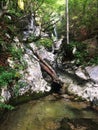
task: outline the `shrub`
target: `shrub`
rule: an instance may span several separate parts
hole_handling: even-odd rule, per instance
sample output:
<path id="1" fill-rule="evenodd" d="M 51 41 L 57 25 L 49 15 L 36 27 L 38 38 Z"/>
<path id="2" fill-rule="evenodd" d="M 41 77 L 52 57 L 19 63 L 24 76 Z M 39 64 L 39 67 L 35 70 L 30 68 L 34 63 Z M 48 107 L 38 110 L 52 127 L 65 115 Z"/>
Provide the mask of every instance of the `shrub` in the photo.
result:
<path id="1" fill-rule="evenodd" d="M 13 46 L 9 47 L 9 51 L 13 57 L 14 58 L 20 59 L 23 54 L 22 49 L 21 48 L 11 47 Z"/>
<path id="2" fill-rule="evenodd" d="M 14 70 L 10 68 L 5 69 L 4 67 L 0 67 L 0 87 L 8 85 L 9 83 L 13 81 L 14 78 L 15 80 L 18 76 L 19 79 L 19 74 L 17 77 L 17 72 Z"/>
<path id="3" fill-rule="evenodd" d="M 51 39 L 47 38 L 42 38 L 44 39 L 41 39 L 36 42 L 38 46 L 39 45 L 42 45 L 47 48 L 49 48 L 47 49 L 51 48 L 53 43 Z"/>
<path id="4" fill-rule="evenodd" d="M 9 105 L 4 103 L 0 103 L 0 109 L 4 109 L 2 108 L 12 110 L 15 108 L 11 105 Z"/>
<path id="5" fill-rule="evenodd" d="M 96 53 L 93 57 L 90 57 L 90 55 L 87 49 L 87 45 L 84 43 L 72 42 L 71 44 L 70 42 L 70 46 L 69 44 L 70 48 L 72 48 L 76 47 L 77 49 L 74 55 L 74 56 L 76 63 L 76 64 L 83 65 L 92 65 L 93 64 L 98 65 L 98 57 Z"/>

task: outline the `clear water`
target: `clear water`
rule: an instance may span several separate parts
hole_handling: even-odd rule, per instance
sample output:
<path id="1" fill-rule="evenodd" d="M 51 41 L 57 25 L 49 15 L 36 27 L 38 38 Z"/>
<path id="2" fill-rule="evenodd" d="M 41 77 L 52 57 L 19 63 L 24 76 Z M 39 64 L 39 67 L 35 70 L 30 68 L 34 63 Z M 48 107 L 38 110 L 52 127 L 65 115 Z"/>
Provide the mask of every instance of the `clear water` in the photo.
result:
<path id="1" fill-rule="evenodd" d="M 64 99 L 53 100 L 56 99 L 51 96 L 47 96 L 47 97 L 40 100 L 31 101 L 27 103 L 21 105 L 17 107 L 16 108 L 16 109 L 5 114 L 5 119 L 0 125 L 0 130 L 78 130 L 78 129 L 75 128 L 75 119 L 77 123 L 77 120 L 81 122 L 89 120 L 86 124 L 87 126 L 84 125 L 84 126 L 80 124 L 76 125 L 78 126 L 80 125 L 79 130 L 84 130 L 93 122 L 93 124 L 94 128 L 87 130 L 97 130 L 96 127 L 98 127 L 98 113 L 95 112 L 88 109 L 86 104 L 82 102 L 75 102 L 67 101 Z M 69 128 L 68 126 L 65 126 L 66 122 L 66 118 L 67 120 L 68 125 L 70 124 Z M 63 125 L 62 123 L 63 120 Z M 85 129 L 83 129 L 84 127 Z"/>

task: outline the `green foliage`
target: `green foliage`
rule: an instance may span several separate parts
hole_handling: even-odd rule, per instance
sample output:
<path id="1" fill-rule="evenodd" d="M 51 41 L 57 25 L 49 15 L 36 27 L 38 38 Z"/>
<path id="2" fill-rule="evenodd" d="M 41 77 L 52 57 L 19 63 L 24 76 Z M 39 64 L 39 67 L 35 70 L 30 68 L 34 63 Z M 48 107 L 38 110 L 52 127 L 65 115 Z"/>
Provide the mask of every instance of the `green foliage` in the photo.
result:
<path id="1" fill-rule="evenodd" d="M 68 45 L 67 45 L 70 51 L 71 50 L 72 51 L 74 47 L 76 47 L 76 51 L 74 55 L 75 61 L 76 64 L 81 65 L 86 65 L 84 66 L 90 65 L 94 65 L 92 64 L 97 65 L 98 65 L 98 58 L 97 54 L 95 55 L 93 56 L 95 57 L 90 57 L 90 56 L 87 50 L 87 44 L 79 42 L 72 42 Z"/>
<path id="2" fill-rule="evenodd" d="M 0 51 L 1 53 L 5 51 L 6 53 L 6 51 L 10 52 L 13 58 L 13 59 L 17 60 L 18 59 L 19 60 L 21 64 L 15 64 L 14 69 L 8 68 L 0 67 L 0 87 L 2 87 L 7 85 L 12 82 L 13 82 L 13 79 L 19 79 L 21 76 L 19 72 L 18 71 L 22 69 L 25 69 L 26 65 L 25 61 L 21 61 L 21 57 L 23 56 L 23 52 L 21 48 L 13 47 L 9 45 L 13 44 L 13 37 L 16 36 L 20 35 L 21 38 L 22 36 L 16 32 L 19 32 L 14 29 L 18 28 L 16 26 L 18 20 L 21 20 L 21 16 L 22 17 L 30 12 L 34 12 L 38 19 L 39 19 L 38 23 L 42 28 L 41 27 L 42 31 L 47 31 L 47 27 L 51 26 L 48 30 L 48 34 L 53 32 L 53 27 L 52 22 L 59 18 L 60 18 L 60 22 L 56 24 L 59 36 L 64 35 L 65 37 L 66 31 L 65 4 L 65 0 L 24 0 L 24 10 L 22 10 L 18 7 L 17 2 L 19 0 L 1 0 L 0 3 L 0 9 L 2 9 L 2 1 L 4 6 L 8 1 L 7 9 L 9 10 L 7 11 L 12 17 L 12 19 L 9 19 L 9 18 L 5 16 L 1 18 L 0 24 Z M 89 30 L 90 34 L 98 25 L 98 4 L 97 0 L 69 0 L 69 11 L 70 27 L 70 31 L 74 36 L 79 35 L 80 35 L 79 30 L 80 32 L 81 27 L 85 27 Z M 77 49 L 76 53 L 74 55 L 75 60 L 77 65 L 85 65 L 98 64 L 98 56 L 96 55 L 92 58 L 90 58 L 87 49 L 86 45 L 81 43 L 74 42 L 67 46 L 70 51 L 72 51 L 75 46 Z M 46 46 L 44 47 L 49 48 L 51 47 L 53 43 L 51 39 L 47 38 L 44 38 L 37 41 L 36 44 Z M 14 88 L 15 95 L 18 96 L 20 87 L 24 87 L 26 85 L 22 83 L 18 83 Z M 10 105 L 0 103 L 0 107 L 5 108 L 11 109 Z M 31 41 L 35 40 L 36 38 L 35 36 L 31 35 L 32 36 L 28 39 Z M 10 38 L 6 37 L 6 33 L 10 35 Z M 1 15 L 0 14 L 0 19 L 1 17 Z"/>
<path id="3" fill-rule="evenodd" d="M 4 109 L 13 110 L 15 108 L 13 106 L 2 102 L 0 102 L 0 110 Z M 2 100 L 4 98 L 0 96 L 0 100 Z"/>
<path id="4" fill-rule="evenodd" d="M 81 35 L 80 30 L 82 27 L 85 27 L 88 32 L 86 33 L 90 33 L 88 35 L 93 32 L 94 32 L 94 29 L 98 27 L 98 0 L 92 0 L 94 1 L 90 0 L 69 0 L 69 19 L 70 23 L 69 21 L 70 34 L 71 34 L 78 39 L 80 35 Z M 62 4 L 61 6 L 64 6 L 60 9 L 63 9 L 62 17 L 60 24 L 58 26 L 57 30 L 59 31 L 59 35 L 66 35 L 66 16 L 65 18 L 66 12 L 64 12 L 65 9 L 64 9 L 66 5 Z M 59 9 L 60 12 L 62 12 L 62 10 Z M 70 37 L 71 41 L 72 40 L 71 38 L 73 37 Z"/>
<path id="5" fill-rule="evenodd" d="M 15 108 L 11 105 L 9 105 L 4 103 L 0 103 L 0 109 L 4 109 L 13 110 Z"/>
<path id="6" fill-rule="evenodd" d="M 74 56 L 76 64 L 81 65 L 82 63 L 82 65 L 86 64 L 87 60 L 86 62 L 88 56 L 87 47 L 86 45 L 80 42 L 71 42 L 69 45 L 69 46 L 71 49 L 72 50 L 73 50 L 75 46 L 76 50 L 74 54 Z"/>
<path id="7" fill-rule="evenodd" d="M 10 83 L 14 81 L 12 80 L 16 80 L 18 77 L 18 80 L 21 76 L 22 75 L 18 72 L 16 71 L 18 70 L 12 69 L 9 67 L 8 68 L 0 67 L 0 87 L 6 86 Z"/>
<path id="8" fill-rule="evenodd" d="M 60 0 L 45 0 L 44 3 L 45 4 L 44 7 L 46 4 L 47 9 L 48 7 L 52 7 L 54 13 L 55 12 L 61 13 L 61 11 L 65 12 L 64 11 L 64 8 L 65 1 L 63 0 L 58 1 Z M 63 10 L 62 10 L 62 9 L 63 9 Z"/>
<path id="9" fill-rule="evenodd" d="M 23 54 L 22 49 L 20 48 L 15 47 L 11 46 L 10 48 L 9 46 L 9 51 L 13 57 L 14 58 L 21 59 L 21 58 Z"/>
<path id="10" fill-rule="evenodd" d="M 88 56 L 86 51 L 83 50 L 82 52 L 77 51 L 75 54 L 75 56 L 76 64 L 81 65 L 87 65 L 87 61 L 86 60 Z"/>
<path id="11" fill-rule="evenodd" d="M 16 78 L 15 74 L 15 70 L 10 69 L 10 67 L 7 71 L 5 68 L 1 67 L 0 68 L 0 85 L 1 87 L 7 85 L 11 82 L 12 82 L 12 80 Z"/>
<path id="12" fill-rule="evenodd" d="M 88 63 L 88 65 L 98 65 L 98 56 L 96 54 L 93 58 L 92 57 Z"/>
<path id="13" fill-rule="evenodd" d="M 37 45 L 42 45 L 47 48 L 50 49 L 48 48 L 52 47 L 53 41 L 51 39 L 47 38 L 42 38 L 44 39 L 39 39 L 41 40 L 37 41 Z"/>
<path id="14" fill-rule="evenodd" d="M 19 82 L 15 84 L 13 90 L 13 91 L 15 95 L 15 97 L 19 96 L 19 92 L 20 88 L 24 88 L 26 85 L 27 87 L 27 83 L 23 82 Z"/>

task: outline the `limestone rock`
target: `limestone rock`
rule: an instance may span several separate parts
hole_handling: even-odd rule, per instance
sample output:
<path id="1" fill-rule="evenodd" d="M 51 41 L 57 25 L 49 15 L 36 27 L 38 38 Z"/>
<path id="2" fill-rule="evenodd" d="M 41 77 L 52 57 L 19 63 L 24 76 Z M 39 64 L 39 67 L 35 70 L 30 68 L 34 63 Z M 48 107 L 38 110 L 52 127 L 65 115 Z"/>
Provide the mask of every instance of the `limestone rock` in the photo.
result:
<path id="1" fill-rule="evenodd" d="M 3 87 L 1 91 L 1 96 L 2 98 L 0 100 L 2 102 L 7 102 L 11 97 L 11 95 L 7 88 L 8 87 Z"/>
<path id="2" fill-rule="evenodd" d="M 90 78 L 96 83 L 98 83 L 98 66 L 88 66 L 90 67 L 86 67 L 86 70 L 89 75 Z"/>
<path id="3" fill-rule="evenodd" d="M 82 68 L 78 68 L 75 72 L 76 75 L 81 78 L 85 80 L 88 80 L 88 78 L 84 72 L 83 72 Z"/>
<path id="4" fill-rule="evenodd" d="M 21 73 L 23 73 L 23 77 L 22 77 L 21 81 L 18 81 L 20 82 L 23 81 L 21 82 L 25 82 L 26 86 L 25 86 L 21 88 L 21 86 L 19 91 L 21 96 L 23 94 L 24 94 L 29 91 L 32 93 L 34 92 L 38 92 L 36 93 L 41 92 L 50 91 L 51 88 L 49 87 L 47 83 L 43 78 L 40 66 L 39 61 L 36 56 L 35 57 L 33 53 L 28 47 L 27 49 L 24 45 L 24 47 L 26 50 L 26 51 L 22 58 L 24 59 L 27 64 L 26 69 Z M 32 43 L 30 45 L 33 50 L 36 49 L 37 49 L 35 45 Z"/>
<path id="5" fill-rule="evenodd" d="M 48 52 L 42 45 L 38 51 L 39 56 L 40 55 L 42 59 L 46 60 L 51 64 L 53 64 L 54 60 L 54 54 L 50 52 Z"/>

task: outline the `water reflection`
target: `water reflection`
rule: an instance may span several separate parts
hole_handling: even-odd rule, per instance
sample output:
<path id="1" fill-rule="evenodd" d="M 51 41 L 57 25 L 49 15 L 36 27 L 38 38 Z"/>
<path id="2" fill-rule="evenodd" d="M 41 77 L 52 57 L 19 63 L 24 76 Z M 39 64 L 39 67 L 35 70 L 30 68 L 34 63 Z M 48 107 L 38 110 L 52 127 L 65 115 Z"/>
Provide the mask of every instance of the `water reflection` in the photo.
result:
<path id="1" fill-rule="evenodd" d="M 23 104 L 17 107 L 18 108 L 10 112 L 6 115 L 6 119 L 0 126 L 0 130 L 87 130 L 85 129 L 92 130 L 98 130 L 95 128 L 98 128 L 98 113 L 96 113 L 90 110 L 86 109 L 86 104 L 81 102 L 75 102 L 67 101 L 63 99 L 57 100 L 55 100 L 49 96 L 48 97 L 41 99 L 43 100 L 31 101 L 28 103 Z"/>

